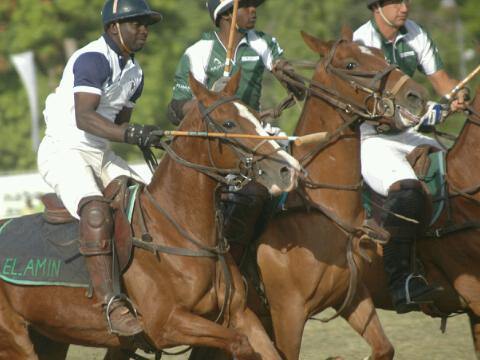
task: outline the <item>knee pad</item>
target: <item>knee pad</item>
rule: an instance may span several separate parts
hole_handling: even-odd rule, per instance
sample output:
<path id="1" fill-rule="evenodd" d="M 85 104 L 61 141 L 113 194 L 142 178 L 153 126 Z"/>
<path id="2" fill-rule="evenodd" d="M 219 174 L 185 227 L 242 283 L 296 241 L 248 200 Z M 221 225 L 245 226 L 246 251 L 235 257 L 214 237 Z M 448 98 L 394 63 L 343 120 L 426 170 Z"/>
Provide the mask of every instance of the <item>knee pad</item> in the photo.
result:
<path id="1" fill-rule="evenodd" d="M 102 197 L 90 197 L 82 199 L 78 212 L 80 216 L 80 252 L 84 255 L 94 255 L 107 254 L 111 253 L 111 240 L 113 233 L 113 219 L 111 209 L 107 200 Z"/>
<path id="2" fill-rule="evenodd" d="M 419 180 L 408 179 L 399 181 L 393 184 L 389 189 L 386 202 L 384 206 L 385 210 L 383 222 L 384 226 L 390 228 L 391 235 L 396 236 L 395 232 L 399 232 L 398 235 L 408 237 L 418 235 L 424 230 L 428 219 L 428 196 Z M 393 213 L 415 220 L 419 223 L 412 222 L 394 215 Z"/>

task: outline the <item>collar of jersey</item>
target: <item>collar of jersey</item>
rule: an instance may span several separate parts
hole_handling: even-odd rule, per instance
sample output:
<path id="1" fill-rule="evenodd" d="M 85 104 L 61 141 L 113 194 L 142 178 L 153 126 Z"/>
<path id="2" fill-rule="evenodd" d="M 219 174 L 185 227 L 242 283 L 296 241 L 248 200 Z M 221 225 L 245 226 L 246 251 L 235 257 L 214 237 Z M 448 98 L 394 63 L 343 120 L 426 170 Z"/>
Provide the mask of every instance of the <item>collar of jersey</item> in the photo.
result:
<path id="1" fill-rule="evenodd" d="M 218 42 L 225 48 L 218 35 L 215 31 L 211 31 L 202 34 L 202 40 L 212 40 Z M 237 46 L 241 46 L 243 44 L 248 44 L 248 35 L 247 37 L 248 32 L 244 34 L 244 35 Z"/>
<path id="2" fill-rule="evenodd" d="M 382 33 L 380 31 L 378 25 L 375 20 L 376 19 L 372 19 L 371 22 L 372 26 L 381 40 L 384 44 L 391 44 L 392 42 L 384 37 Z M 395 43 L 397 42 L 406 36 L 408 32 L 407 28 L 403 25 L 399 30 L 395 39 L 394 42 Z"/>
<path id="3" fill-rule="evenodd" d="M 110 37 L 106 32 L 102 36 L 109 47 L 117 54 L 120 66 L 123 69 L 128 61 L 128 59 L 125 59 L 120 48 Z M 134 55 L 133 52 L 130 56 L 131 59 L 134 60 Z"/>

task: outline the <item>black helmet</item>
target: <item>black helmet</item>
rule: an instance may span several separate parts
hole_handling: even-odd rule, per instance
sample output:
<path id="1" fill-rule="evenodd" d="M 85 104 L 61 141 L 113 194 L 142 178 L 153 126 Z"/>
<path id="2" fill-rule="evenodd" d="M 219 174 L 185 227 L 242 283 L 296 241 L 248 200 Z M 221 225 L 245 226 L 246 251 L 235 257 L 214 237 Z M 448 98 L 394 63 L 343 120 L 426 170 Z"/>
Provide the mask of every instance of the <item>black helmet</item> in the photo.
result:
<path id="1" fill-rule="evenodd" d="M 162 15 L 158 12 L 152 11 L 146 1 L 147 0 L 107 0 L 103 6 L 102 15 L 102 19 L 104 26 L 105 26 L 113 22 L 140 17 L 149 17 L 149 24 L 153 24 L 162 20 Z"/>
<path id="2" fill-rule="evenodd" d="M 372 9 L 373 5 L 374 5 L 381 2 L 381 0 L 367 0 L 367 7 L 370 9 Z"/>
<path id="3" fill-rule="evenodd" d="M 218 21 L 221 15 L 229 10 L 233 8 L 234 0 L 207 0 L 206 5 L 212 19 L 216 26 L 218 26 Z M 266 0 L 255 0 L 253 2 L 255 7 L 259 6 Z M 240 0 L 241 4 L 242 0 Z"/>

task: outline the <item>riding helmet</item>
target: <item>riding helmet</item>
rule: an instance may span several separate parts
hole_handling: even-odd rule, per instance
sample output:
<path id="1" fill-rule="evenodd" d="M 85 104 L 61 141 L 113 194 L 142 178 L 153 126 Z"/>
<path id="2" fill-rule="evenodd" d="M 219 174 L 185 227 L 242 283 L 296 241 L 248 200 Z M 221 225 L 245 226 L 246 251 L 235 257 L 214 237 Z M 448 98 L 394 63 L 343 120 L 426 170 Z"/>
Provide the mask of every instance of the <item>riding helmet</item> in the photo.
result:
<path id="1" fill-rule="evenodd" d="M 381 2 L 381 0 L 367 0 L 367 7 L 370 9 L 372 9 L 373 5 L 374 5 Z"/>
<path id="2" fill-rule="evenodd" d="M 134 18 L 141 17 L 145 17 L 149 18 L 149 25 L 156 23 L 162 20 L 162 15 L 158 12 L 151 10 L 146 0 L 107 0 L 103 6 L 102 15 L 102 19 L 104 26 L 106 26 L 111 23 Z"/>
<path id="3" fill-rule="evenodd" d="M 206 5 L 212 19 L 216 26 L 218 26 L 218 21 L 221 15 L 233 8 L 234 0 L 207 0 Z M 252 2 L 253 6 L 257 7 L 261 5 L 265 0 L 256 0 Z M 240 0 L 241 4 L 242 0 Z"/>

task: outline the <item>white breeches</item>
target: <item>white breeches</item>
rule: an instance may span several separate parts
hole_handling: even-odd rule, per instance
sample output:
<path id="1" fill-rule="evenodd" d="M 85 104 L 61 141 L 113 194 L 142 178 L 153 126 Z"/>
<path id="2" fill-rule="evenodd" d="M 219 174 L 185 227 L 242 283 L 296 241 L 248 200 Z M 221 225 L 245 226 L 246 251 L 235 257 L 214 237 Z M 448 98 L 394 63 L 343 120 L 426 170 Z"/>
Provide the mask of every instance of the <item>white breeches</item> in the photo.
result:
<path id="1" fill-rule="evenodd" d="M 362 135 L 361 148 L 361 157 L 362 175 L 367 184 L 376 192 L 382 195 L 386 196 L 391 185 L 398 181 L 408 179 L 417 179 L 413 169 L 405 157 L 417 146 L 424 144 L 431 145 L 441 149 L 437 141 L 420 133 L 413 129 L 410 129 L 395 135 Z"/>
<path id="2" fill-rule="evenodd" d="M 64 144 L 57 143 L 51 138 L 46 136 L 41 143 L 38 152 L 37 162 L 39 171 L 44 180 L 55 192 L 59 197 L 71 215 L 78 219 L 77 209 L 81 199 L 88 196 L 102 196 L 102 191 L 112 180 L 121 175 L 125 175 L 136 179 L 142 181 L 141 177 L 129 167 L 127 163 L 110 150 L 101 150 L 93 148 L 70 148 Z"/>

